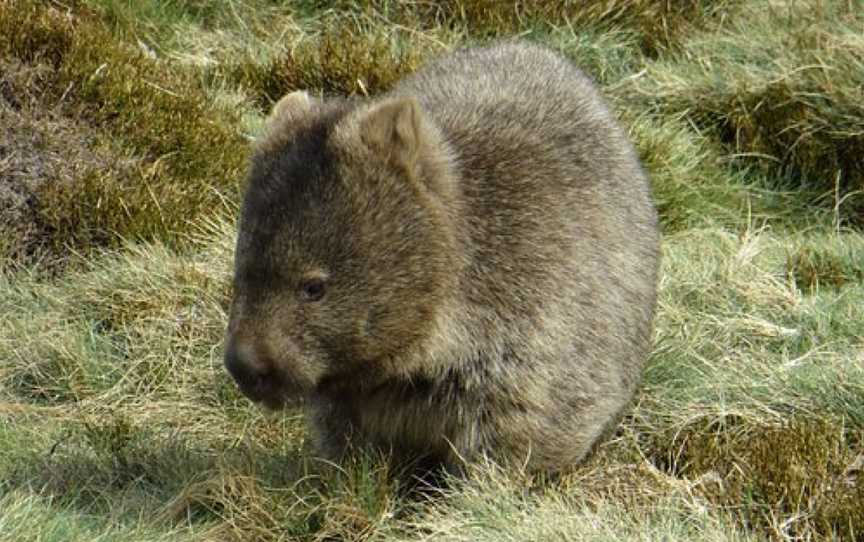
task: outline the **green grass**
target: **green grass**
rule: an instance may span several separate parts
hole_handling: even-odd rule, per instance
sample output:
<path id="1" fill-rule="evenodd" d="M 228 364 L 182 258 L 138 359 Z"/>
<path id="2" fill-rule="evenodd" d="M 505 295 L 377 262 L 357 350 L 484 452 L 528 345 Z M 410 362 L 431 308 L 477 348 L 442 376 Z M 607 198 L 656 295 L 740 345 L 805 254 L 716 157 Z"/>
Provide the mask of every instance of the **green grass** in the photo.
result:
<path id="1" fill-rule="evenodd" d="M 732 18 L 719 28 L 697 34 L 681 46 L 681 51 L 647 64 L 645 76 L 632 80 L 631 97 L 665 114 L 683 115 L 722 142 L 740 163 L 757 166 L 824 205 L 838 207 L 844 220 L 860 225 L 864 209 L 864 92 L 860 75 L 864 69 L 864 40 L 860 29 L 864 26 L 864 4 L 860 0 L 842 1 L 827 0 L 822 2 L 772 1 L 765 9 L 753 9 L 746 17 Z"/>
<path id="2" fill-rule="evenodd" d="M 629 473 L 615 472 L 617 476 L 625 475 L 631 483 L 633 474 L 644 477 L 639 484 L 650 484 L 657 493 L 636 496 L 608 491 L 601 495 L 590 489 L 592 473 L 575 477 L 562 484 L 552 487 L 538 487 L 529 493 L 524 487 L 530 483 L 503 474 L 494 468 L 481 468 L 471 484 L 462 484 L 433 501 L 412 523 L 413 536 L 394 537 L 398 540 L 419 540 L 423 539 L 461 541 L 585 540 L 600 541 L 634 540 L 647 542 L 656 540 L 683 541 L 698 540 L 714 542 L 756 540 L 755 536 L 737 528 L 726 514 L 705 514 L 698 499 L 688 491 L 684 484 L 677 484 L 640 466 L 630 465 Z"/>
<path id="3" fill-rule="evenodd" d="M 524 2 L 514 9 L 500 2 L 291 1 L 286 0 L 0 2 L 0 465 L 0 540 L 709 540 L 862 540 L 864 536 L 864 238 L 861 217 L 861 29 L 863 8 L 857 0 L 812 2 L 751 0 L 659 2 Z M 323 467 L 304 451 L 304 424 L 295 411 L 266 416 L 240 396 L 221 363 L 238 199 L 248 144 L 271 104 L 289 90 L 374 96 L 432 56 L 458 46 L 516 34 L 548 44 L 572 58 L 597 80 L 630 133 L 652 181 L 665 235 L 655 345 L 637 400 L 616 433 L 584 464 L 554 480 L 538 479 L 480 464 L 469 481 L 449 480 L 445 487 L 414 493 L 379 458 L 367 457 L 337 469 Z"/>

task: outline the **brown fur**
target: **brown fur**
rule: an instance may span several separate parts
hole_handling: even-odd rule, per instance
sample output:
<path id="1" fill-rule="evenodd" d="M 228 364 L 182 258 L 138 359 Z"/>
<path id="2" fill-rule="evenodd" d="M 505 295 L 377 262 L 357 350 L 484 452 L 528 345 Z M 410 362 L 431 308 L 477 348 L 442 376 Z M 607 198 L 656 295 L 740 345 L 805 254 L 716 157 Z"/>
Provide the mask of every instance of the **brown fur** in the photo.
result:
<path id="1" fill-rule="evenodd" d="M 458 51 L 429 64 L 381 98 L 367 102 L 314 99 L 302 92 L 289 94 L 275 107 L 253 157 L 247 196 L 242 209 L 236 253 L 235 294 L 228 333 L 226 364 L 246 394 L 272 408 L 303 398 L 317 453 L 338 460 L 350 443 L 391 451 L 401 460 L 425 455 L 454 469 L 483 455 L 551 472 L 579 462 L 630 401 L 650 345 L 658 262 L 658 229 L 648 184 L 628 141 L 588 79 L 565 59 L 541 47 L 518 42 Z"/>

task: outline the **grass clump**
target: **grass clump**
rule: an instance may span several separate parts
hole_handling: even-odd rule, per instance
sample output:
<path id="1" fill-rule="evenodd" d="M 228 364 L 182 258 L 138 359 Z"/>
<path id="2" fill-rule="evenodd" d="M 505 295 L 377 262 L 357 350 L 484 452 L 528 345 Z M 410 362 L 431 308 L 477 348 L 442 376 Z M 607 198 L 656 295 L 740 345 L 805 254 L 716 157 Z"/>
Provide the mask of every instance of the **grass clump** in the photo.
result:
<path id="1" fill-rule="evenodd" d="M 20 266 L 34 261 L 47 268 L 53 267 L 56 259 L 62 259 L 61 251 L 51 243 L 52 228 L 43 218 L 45 207 L 39 196 L 49 185 L 68 186 L 79 179 L 99 174 L 123 176 L 134 170 L 137 161 L 94 143 L 99 133 L 54 109 L 44 107 L 46 87 L 54 76 L 51 67 L 46 64 L 26 64 L 0 61 L 0 176 L 0 228 L 3 232 L 4 246 L 0 251 L 4 260 Z"/>
<path id="2" fill-rule="evenodd" d="M 34 63 L 45 62 L 56 67 L 60 64 L 66 51 L 71 47 L 74 38 L 75 18 L 68 12 L 64 12 L 54 9 L 47 9 L 45 5 L 34 1 L 15 1 L 4 2 L 0 7 L 0 49 L 4 61 L 14 57 L 24 63 Z"/>
<path id="3" fill-rule="evenodd" d="M 422 46 L 400 29 L 389 29 L 381 25 L 370 25 L 358 19 L 331 16 L 321 23 L 321 32 L 300 39 L 295 46 L 267 63 L 262 64 L 246 61 L 227 67 L 228 79 L 252 94 L 259 102 L 268 106 L 290 90 L 309 89 L 329 94 L 348 95 L 374 95 L 386 90 L 401 78 L 417 69 L 429 53 L 430 45 Z"/>
<path id="4" fill-rule="evenodd" d="M 680 119 L 660 118 L 645 114 L 632 119 L 625 110 L 624 118 L 643 164 L 651 180 L 654 198 L 664 232 L 669 233 L 712 224 L 737 229 L 745 229 L 742 218 L 749 215 L 751 220 L 770 219 L 776 221 L 800 220 L 801 206 L 794 197 L 774 191 L 761 190 L 758 181 L 750 178 L 743 172 L 722 161 L 716 144 L 696 132 Z"/>
<path id="5" fill-rule="evenodd" d="M 733 512 L 749 527 L 769 532 L 774 536 L 799 539 L 817 537 L 854 540 L 864 531 L 864 481 L 861 477 L 864 432 L 837 421 L 799 416 L 789 418 L 775 425 L 761 425 L 728 416 L 707 422 L 700 420 L 676 429 L 674 434 L 664 435 L 660 464 L 677 476 L 703 480 L 698 492 L 712 502 Z M 780 523 L 777 516 L 790 518 Z"/>
<path id="6" fill-rule="evenodd" d="M 859 2 L 831 1 L 815 3 L 787 1 L 772 2 L 764 9 L 754 9 L 749 17 L 734 18 L 720 30 L 703 33 L 686 41 L 680 54 L 649 65 L 646 76 L 633 80 L 635 93 L 648 105 L 667 114 L 682 114 L 723 142 L 738 159 L 784 177 L 788 186 L 808 192 L 811 200 L 821 200 L 825 206 L 838 207 L 843 218 L 860 226 L 864 202 L 861 192 L 864 187 L 864 98 L 862 81 L 864 46 L 860 30 L 864 20 L 864 6 Z"/>
<path id="7" fill-rule="evenodd" d="M 824 289 L 814 296 L 807 296 L 787 277 L 787 256 L 802 243 L 797 239 L 761 230 L 751 230 L 736 234 L 709 229 L 684 232 L 671 236 L 663 256 L 664 281 L 657 320 L 657 349 L 644 377 L 649 395 L 667 405 L 673 403 L 683 412 L 711 410 L 719 416 L 732 407 L 752 413 L 759 418 L 782 417 L 790 411 L 818 411 L 859 421 L 864 419 L 864 369 L 858 360 L 860 339 L 864 334 L 864 320 L 856 316 L 864 291 L 861 281 L 847 284 L 842 290 Z M 833 243 L 835 233 L 829 232 L 810 238 L 810 243 Z"/>
<path id="8" fill-rule="evenodd" d="M 140 19 L 173 48 L 165 53 L 201 64 L 214 80 L 226 81 L 229 86 L 239 86 L 264 109 L 287 92 L 301 88 L 342 95 L 373 95 L 388 89 L 393 83 L 422 64 L 424 60 L 453 46 L 461 40 L 485 40 L 538 30 L 537 36 L 551 36 L 565 52 L 583 59 L 587 69 L 603 80 L 618 77 L 633 60 L 625 57 L 652 40 L 673 40 L 671 28 L 709 21 L 738 2 L 696 0 L 678 3 L 600 1 L 563 3 L 527 2 L 512 5 L 493 2 L 406 3 L 374 0 L 327 3 L 299 2 L 293 10 L 283 10 L 256 2 L 240 2 L 232 11 L 234 21 L 221 19 L 220 35 L 213 35 L 211 17 L 184 11 L 173 27 L 164 20 L 174 7 L 159 11 L 146 2 L 133 8 L 112 8 L 114 2 L 93 2 L 108 19 L 125 28 Z M 270 14 L 280 25 L 267 24 L 261 20 L 261 13 Z M 272 27 L 283 27 L 280 35 L 272 35 Z M 199 38 L 184 38 L 181 34 L 190 34 Z M 623 50 L 620 41 L 629 44 Z M 237 20 L 245 21 L 239 29 Z"/>
<path id="9" fill-rule="evenodd" d="M 787 273 L 799 289 L 811 294 L 817 292 L 820 288 L 840 288 L 848 284 L 860 283 L 864 278 L 864 248 L 856 237 L 845 235 L 839 235 L 827 242 L 823 239 L 813 240 L 805 240 L 790 251 L 787 257 Z"/>
<path id="10" fill-rule="evenodd" d="M 662 291 L 658 321 L 658 346 L 645 377 L 646 394 L 623 433 L 638 446 L 639 454 L 663 473 L 687 482 L 690 493 L 737 517 L 739 523 L 772 539 L 856 539 L 862 531 L 864 485 L 858 473 L 862 454 L 862 415 L 864 411 L 864 372 L 860 363 L 860 338 L 864 332 L 856 307 L 864 294 L 860 278 L 844 283 L 843 288 L 803 289 L 787 274 L 790 254 L 821 247 L 839 261 L 852 262 L 860 236 L 839 237 L 833 231 L 800 238 L 782 236 L 763 230 L 738 236 L 689 231 L 669 238 L 663 262 L 667 285 Z"/>
<path id="11" fill-rule="evenodd" d="M 740 2 L 736 0 L 689 0 L 666 2 L 614 0 L 566 1 L 532 0 L 505 3 L 492 0 L 448 0 L 434 3 L 418 2 L 395 2 L 388 0 L 345 0 L 327 5 L 341 11 L 374 13 L 381 17 L 411 28 L 434 29 L 442 28 L 478 39 L 499 38 L 521 33 L 545 33 L 558 27 L 569 27 L 581 31 L 600 30 L 609 31 L 614 30 L 625 31 L 635 36 L 644 52 L 654 55 L 673 46 L 686 34 L 731 10 Z M 312 2 L 321 9 L 321 3 Z"/>
<path id="12" fill-rule="evenodd" d="M 164 510 L 164 516 L 171 521 L 181 521 L 185 518 L 199 516 L 219 517 L 222 540 L 284 540 L 373 540 L 387 530 L 401 504 L 397 500 L 398 490 L 381 459 L 363 458 L 339 468 L 324 468 L 306 463 L 297 457 L 282 457 L 283 464 L 272 463 L 262 470 L 260 464 L 243 464 L 227 458 L 219 459 L 219 464 L 207 470 L 172 500 Z"/>
<path id="13" fill-rule="evenodd" d="M 43 242 L 58 251 L 69 244 L 80 250 L 94 245 L 115 244 L 120 237 L 141 239 L 172 238 L 169 234 L 186 229 L 189 218 L 224 206 L 225 198 L 234 199 L 247 148 L 237 133 L 231 115 L 211 107 L 193 74 L 177 71 L 116 40 L 85 8 L 62 10 L 49 4 L 23 0 L 0 4 L 0 52 L 27 67 L 31 63 L 47 63 L 46 76 L 38 81 L 42 88 L 31 92 L 39 98 L 25 113 L 34 118 L 32 131 L 39 132 L 38 124 L 44 110 L 56 110 L 93 136 L 83 141 L 81 136 L 65 142 L 55 138 L 58 155 L 71 162 L 83 154 L 97 152 L 133 163 L 134 167 L 99 167 L 92 159 L 63 166 L 73 172 L 63 178 L 39 183 L 31 191 Z"/>

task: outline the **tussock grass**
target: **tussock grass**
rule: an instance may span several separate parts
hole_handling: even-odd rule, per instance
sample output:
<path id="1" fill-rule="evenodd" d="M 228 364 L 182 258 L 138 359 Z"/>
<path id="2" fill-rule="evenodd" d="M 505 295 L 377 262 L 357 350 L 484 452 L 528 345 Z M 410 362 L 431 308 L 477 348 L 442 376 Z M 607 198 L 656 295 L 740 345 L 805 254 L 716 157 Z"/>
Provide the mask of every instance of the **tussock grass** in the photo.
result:
<path id="1" fill-rule="evenodd" d="M 29 339 L 22 345 L 12 341 L 0 343 L 0 358 L 9 361 L 0 368 L 0 381 L 11 393 L 49 402 L 91 398 L 117 384 L 122 384 L 131 398 L 140 392 L 163 390 L 166 386 L 175 387 L 198 368 L 195 360 L 207 355 L 221 340 L 227 296 L 228 256 L 223 251 L 220 267 L 198 259 L 184 259 L 173 256 L 163 244 L 146 247 L 131 247 L 122 254 L 80 274 L 64 285 L 49 286 L 19 278 L 13 285 L 4 278 L 0 282 L 4 290 L 0 311 L 4 314 L 3 327 L 9 337 L 19 334 Z M 203 321 L 211 322 L 210 326 L 202 326 Z M 220 250 L 228 251 L 226 243 Z"/>
<path id="2" fill-rule="evenodd" d="M 744 17 L 732 18 L 720 29 L 693 36 L 684 44 L 681 53 L 648 65 L 646 76 L 633 80 L 635 92 L 649 105 L 668 114 L 684 114 L 696 124 L 715 135 L 740 160 L 787 178 L 787 185 L 811 192 L 810 196 L 830 207 L 838 206 L 844 218 L 859 225 L 864 203 L 860 190 L 864 189 L 864 93 L 862 56 L 864 51 L 861 29 L 864 24 L 864 5 L 859 1 L 800 2 L 776 0 Z"/>
<path id="3" fill-rule="evenodd" d="M 839 295 L 837 291 L 803 292 L 784 273 L 786 253 L 797 241 L 779 241 L 764 230 L 733 239 L 707 232 L 694 236 L 665 254 L 666 275 L 671 282 L 664 289 L 658 331 L 660 345 L 645 376 L 645 395 L 632 420 L 642 455 L 663 472 L 695 483 L 692 492 L 737 516 L 741 523 L 778 539 L 816 537 L 854 539 L 863 529 L 858 511 L 862 502 L 862 481 L 858 475 L 862 455 L 861 420 L 864 392 L 864 367 L 860 355 L 862 328 L 855 307 L 861 304 L 861 283 L 847 284 Z M 843 240 L 821 236 L 817 244 L 830 246 Z M 853 261 L 862 256 L 846 254 Z"/>
<path id="4" fill-rule="evenodd" d="M 235 121 L 229 113 L 212 108 L 192 74 L 170 69 L 135 48 L 117 41 L 86 9 L 68 11 L 48 4 L 24 0 L 0 3 L 0 54 L 23 64 L 48 64 L 38 88 L 24 90 L 40 98 L 29 109 L 37 133 L 42 110 L 58 109 L 74 121 L 93 126 L 95 143 L 84 142 L 80 136 L 65 142 L 69 148 L 56 151 L 69 162 L 94 148 L 108 148 L 107 154 L 136 161 L 135 167 L 100 167 L 91 160 L 66 165 L 75 172 L 59 182 L 43 182 L 34 188 L 35 208 L 45 240 L 55 248 L 71 245 L 80 249 L 97 244 L 116 243 L 120 236 L 138 239 L 170 238 L 169 233 L 185 230 L 189 218 L 222 207 L 226 196 L 235 196 L 247 148 L 233 125 Z M 55 146 L 60 147 L 65 141 L 55 138 Z"/>
<path id="5" fill-rule="evenodd" d="M 864 517 L 861 507 L 864 497 L 864 484 L 860 483 L 862 431 L 843 423 L 814 418 L 793 417 L 773 425 L 759 425 L 731 415 L 706 423 L 697 423 L 680 428 L 674 435 L 664 435 L 669 470 L 678 476 L 704 481 L 698 491 L 712 502 L 736 512 L 747 527 L 763 529 L 776 536 L 804 538 L 820 536 L 854 540 L 864 527 Z"/>
<path id="6" fill-rule="evenodd" d="M 859 308 L 864 292 L 860 281 L 847 283 L 837 289 L 801 290 L 786 270 L 788 254 L 800 246 L 851 247 L 834 255 L 847 265 L 860 260 L 860 236 L 840 237 L 835 232 L 804 239 L 780 237 L 762 229 L 735 236 L 711 230 L 691 231 L 669 239 L 664 256 L 664 285 L 658 322 L 658 346 L 645 377 L 645 394 L 634 414 L 631 438 L 639 442 L 640 454 L 661 471 L 695 483 L 694 493 L 737 516 L 743 524 L 777 539 L 817 537 L 852 539 L 862 531 L 859 514 L 862 484 L 858 474 L 862 452 L 861 417 L 864 412 L 864 367 L 861 356 L 862 321 Z"/>
<path id="7" fill-rule="evenodd" d="M 762 419 L 770 414 L 781 417 L 790 411 L 787 396 L 804 412 L 834 413 L 861 420 L 864 370 L 860 363 L 860 348 L 864 330 L 862 319 L 855 317 L 862 293 L 860 281 L 835 289 L 820 290 L 817 295 L 799 289 L 787 273 L 787 255 L 801 244 L 800 239 L 776 236 L 764 230 L 750 230 L 739 235 L 705 229 L 678 234 L 687 238 L 678 250 L 664 252 L 666 276 L 684 268 L 665 289 L 658 321 L 658 351 L 645 377 L 649 389 L 657 379 L 671 379 L 663 385 L 663 402 L 677 401 L 680 408 L 718 409 L 723 414 L 727 401 L 752 405 Z M 828 246 L 844 243 L 860 248 L 858 234 L 847 237 L 828 232 L 808 241 Z M 860 260 L 861 250 L 850 250 L 841 256 L 847 265 Z"/>
<path id="8" fill-rule="evenodd" d="M 787 272 L 798 288 L 809 293 L 815 292 L 822 288 L 838 288 L 864 280 L 864 249 L 860 244 L 860 239 L 852 236 L 838 236 L 827 242 L 823 238 L 804 239 L 787 255 Z"/>
<path id="9" fill-rule="evenodd" d="M 740 0 L 688 0 L 681 2 L 622 1 L 560 2 L 533 1 L 516 3 L 451 1 L 434 3 L 381 0 L 341 0 L 337 2 L 296 2 L 284 7 L 258 0 L 233 3 L 230 9 L 217 9 L 214 2 L 184 3 L 147 1 L 131 4 L 102 0 L 88 1 L 114 26 L 168 55 L 210 67 L 213 76 L 250 89 L 258 101 L 267 106 L 286 92 L 300 88 L 343 94 L 374 94 L 386 89 L 395 81 L 416 68 L 427 57 L 466 40 L 480 41 L 527 33 L 565 43 L 569 53 L 600 47 L 620 49 L 626 41 L 634 52 L 653 54 L 675 45 L 686 34 L 734 11 Z M 604 62 L 607 52 L 586 55 L 587 69 L 602 79 L 606 71 L 621 72 Z M 633 61 L 629 58 L 618 58 L 620 64 Z"/>
<path id="10" fill-rule="evenodd" d="M 297 42 L 308 34 L 311 21 L 300 24 L 298 20 L 302 10 L 291 4 L 283 5 L 267 0 L 246 0 L 226 6 L 222 1 L 182 2 L 147 0 L 136 2 L 120 2 L 113 0 L 88 0 L 87 4 L 92 7 L 116 34 L 146 50 L 150 56 L 201 69 L 203 79 L 210 81 L 218 76 L 220 66 L 244 62 L 256 64 L 265 64 L 291 50 Z M 212 87 L 205 86 L 205 90 L 213 91 Z M 218 97 L 218 93 L 209 96 Z"/>
<path id="11" fill-rule="evenodd" d="M 741 222 L 741 216 L 749 212 L 758 215 L 768 213 L 775 219 L 781 211 L 776 203 L 760 197 L 742 173 L 734 171 L 719 160 L 717 151 L 708 139 L 696 133 L 685 123 L 678 119 L 658 118 L 644 115 L 634 119 L 629 119 L 630 133 L 645 167 L 652 181 L 653 193 L 665 232 L 669 233 L 705 224 L 706 219 L 714 223 L 734 227 Z"/>
<path id="12" fill-rule="evenodd" d="M 51 239 L 53 228 L 44 218 L 44 205 L 40 205 L 39 195 L 53 185 L 67 189 L 79 179 L 109 174 L 119 178 L 129 176 L 138 163 L 132 158 L 95 143 L 98 132 L 53 108 L 46 108 L 43 102 L 46 87 L 53 76 L 51 67 L 46 64 L 22 64 L 15 62 L 0 62 L 0 146 L 3 150 L 0 160 L 0 225 L 4 232 L 4 248 L 0 249 L 0 256 L 20 265 L 39 261 L 43 267 L 52 268 L 55 259 L 62 259 L 62 247 L 55 246 Z"/>
<path id="13" fill-rule="evenodd" d="M 722 225 L 742 232 L 755 223 L 768 222 L 798 229 L 821 226 L 832 223 L 836 225 L 842 220 L 839 210 L 815 204 L 800 192 L 782 186 L 781 182 L 753 169 L 741 168 L 726 156 L 719 143 L 696 129 L 681 115 L 667 116 L 646 113 L 636 114 L 626 106 L 622 106 L 620 116 L 627 127 L 643 165 L 651 178 L 653 194 L 659 213 L 664 233 L 670 233 L 713 225 Z"/>
<path id="14" fill-rule="evenodd" d="M 272 104 L 287 92 L 299 89 L 308 89 L 329 94 L 352 95 L 375 95 L 385 90 L 402 77 L 416 70 L 433 50 L 442 48 L 433 42 L 414 39 L 411 34 L 398 28 L 389 28 L 381 24 L 372 24 L 359 18 L 329 16 L 321 22 L 319 31 L 305 36 L 293 47 L 268 63 L 240 62 L 227 68 L 229 80 L 249 91 L 266 105 Z"/>
<path id="15" fill-rule="evenodd" d="M 494 0 L 449 0 L 438 2 L 403 2 L 388 0 L 341 0 L 337 2 L 311 2 L 312 5 L 332 7 L 339 11 L 375 13 L 397 23 L 414 28 L 431 29 L 445 28 L 478 39 L 506 37 L 518 33 L 544 33 L 553 28 L 568 27 L 581 30 L 622 30 L 634 35 L 646 53 L 655 54 L 672 46 L 686 34 L 733 9 L 739 2 L 735 0 L 689 0 L 666 2 L 612 0 L 564 1 L 532 0 L 505 4 Z"/>
<path id="16" fill-rule="evenodd" d="M 506 3 L 359 1 L 320 2 L 83 0 L 62 2 L 0 1 L 0 326 L 0 540 L 631 540 L 859 540 L 864 532 L 864 341 L 864 243 L 855 218 L 856 131 L 862 115 L 856 104 L 860 10 L 856 2 L 785 2 L 734 1 Z M 297 411 L 265 416 L 241 397 L 221 365 L 238 183 L 247 147 L 241 133 L 253 134 L 270 102 L 293 89 L 361 95 L 378 93 L 431 56 L 460 45 L 518 34 L 547 43 L 571 57 L 597 79 L 627 126 L 654 184 L 665 234 L 656 342 L 639 397 L 616 432 L 588 461 L 555 479 L 534 478 L 481 464 L 470 481 L 447 479 L 442 486 L 420 487 L 377 457 L 362 457 L 339 467 L 320 464 L 306 453 L 304 427 Z M 54 257 L 73 261 L 47 277 L 40 270 Z"/>

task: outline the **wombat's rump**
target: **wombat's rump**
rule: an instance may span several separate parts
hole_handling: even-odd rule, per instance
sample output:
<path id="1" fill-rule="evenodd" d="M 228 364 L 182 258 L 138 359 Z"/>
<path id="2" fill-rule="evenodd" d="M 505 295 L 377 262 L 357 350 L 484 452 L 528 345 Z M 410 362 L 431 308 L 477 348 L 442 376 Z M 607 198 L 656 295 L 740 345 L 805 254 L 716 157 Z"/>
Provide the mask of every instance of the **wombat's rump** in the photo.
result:
<path id="1" fill-rule="evenodd" d="M 226 365 L 246 395 L 273 408 L 302 398 L 317 453 L 338 461 L 349 445 L 383 449 L 402 459 L 428 457 L 454 469 L 483 455 L 541 470 L 557 470 L 580 461 L 631 399 L 649 349 L 658 264 L 658 227 L 647 180 L 628 141 L 588 79 L 565 58 L 538 46 L 521 42 L 458 51 L 433 62 L 374 101 L 318 100 L 298 91 L 278 102 L 255 149 L 239 224 L 233 301 L 226 345 Z"/>

